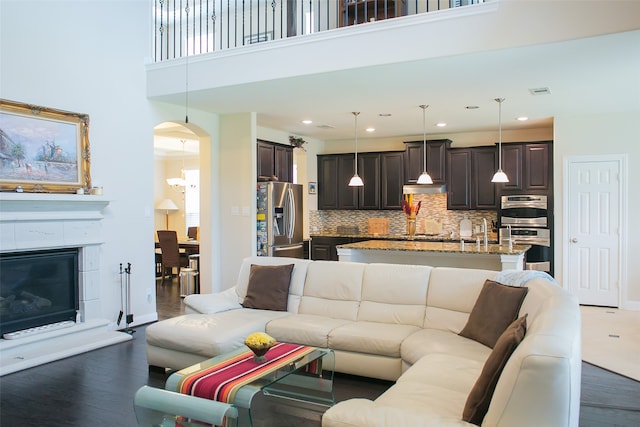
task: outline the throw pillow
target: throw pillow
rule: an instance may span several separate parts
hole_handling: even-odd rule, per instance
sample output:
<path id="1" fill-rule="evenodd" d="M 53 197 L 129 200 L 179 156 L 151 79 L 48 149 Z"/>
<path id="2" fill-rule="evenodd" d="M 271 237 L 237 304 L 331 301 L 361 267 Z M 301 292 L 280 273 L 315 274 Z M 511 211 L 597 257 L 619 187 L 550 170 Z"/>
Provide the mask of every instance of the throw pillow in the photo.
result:
<path id="1" fill-rule="evenodd" d="M 496 385 L 505 365 L 516 348 L 523 339 L 526 332 L 526 315 L 514 321 L 501 335 L 497 341 L 492 352 L 487 359 L 481 373 L 469 394 L 463 412 L 463 420 L 480 426 L 488 410 Z"/>
<path id="2" fill-rule="evenodd" d="M 478 298 L 469 316 L 467 323 L 459 335 L 479 342 L 491 348 L 493 348 L 497 340 L 505 329 L 517 318 L 520 308 L 529 288 L 522 287 L 507 286 L 491 280 L 486 280 Z"/>
<path id="3" fill-rule="evenodd" d="M 290 284 L 291 276 L 294 264 L 271 266 L 251 264 L 247 293 L 242 304 L 243 308 L 249 308 L 280 311 L 287 311 L 288 295 Z"/>

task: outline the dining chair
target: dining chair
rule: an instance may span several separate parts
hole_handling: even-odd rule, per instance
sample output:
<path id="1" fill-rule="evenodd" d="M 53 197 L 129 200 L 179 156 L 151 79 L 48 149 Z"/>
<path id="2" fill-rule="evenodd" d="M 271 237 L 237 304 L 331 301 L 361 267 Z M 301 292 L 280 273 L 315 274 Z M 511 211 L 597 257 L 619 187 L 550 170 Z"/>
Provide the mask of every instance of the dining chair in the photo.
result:
<path id="1" fill-rule="evenodd" d="M 181 267 L 188 267 L 188 258 L 185 256 L 181 256 L 176 231 L 170 230 L 157 230 L 157 234 L 160 248 L 161 249 L 162 269 L 162 278 L 163 284 L 166 277 L 166 270 L 170 268 L 169 276 L 173 278 L 173 269 L 178 267 L 178 274 Z"/>
<path id="2" fill-rule="evenodd" d="M 196 240 L 198 236 L 198 228 L 200 227 L 194 226 L 192 227 L 188 227 L 187 233 L 187 237 L 190 239 Z"/>

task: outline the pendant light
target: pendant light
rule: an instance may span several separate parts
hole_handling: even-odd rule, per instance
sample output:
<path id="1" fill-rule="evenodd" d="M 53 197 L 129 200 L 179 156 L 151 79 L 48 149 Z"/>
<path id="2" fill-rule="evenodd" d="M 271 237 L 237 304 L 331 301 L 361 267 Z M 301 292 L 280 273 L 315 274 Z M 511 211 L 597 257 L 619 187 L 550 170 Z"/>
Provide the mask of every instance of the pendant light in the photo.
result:
<path id="1" fill-rule="evenodd" d="M 427 171 L 427 155 L 426 132 L 426 109 L 430 106 L 426 105 L 422 105 L 418 106 L 423 110 L 423 157 L 424 165 L 422 174 L 417 178 L 417 184 L 433 184 L 432 178 L 430 176 Z"/>
<path id="2" fill-rule="evenodd" d="M 358 158 L 357 132 L 357 121 L 359 112 L 351 112 L 354 116 L 355 120 L 355 132 L 354 130 L 355 138 L 355 151 L 354 170 L 354 174 L 350 181 L 348 185 L 351 186 L 364 186 L 363 180 L 359 176 L 357 172 Z"/>
<path id="3" fill-rule="evenodd" d="M 186 30 L 185 34 L 187 35 L 185 38 L 186 46 L 185 69 L 185 123 L 188 124 L 189 122 L 188 114 L 189 106 L 189 89 L 188 85 L 189 79 L 189 36 L 188 38 L 189 30 L 189 15 L 190 9 L 188 3 L 185 8 L 186 20 Z"/>
<path id="4" fill-rule="evenodd" d="M 499 163 L 497 172 L 494 175 L 491 181 L 495 183 L 505 183 L 509 182 L 507 175 L 503 172 L 502 167 L 502 151 L 501 144 L 502 146 L 501 125 L 501 113 L 502 103 L 504 100 L 504 98 L 495 98 L 495 100 L 499 105 L 499 140 L 498 145 Z"/>
<path id="5" fill-rule="evenodd" d="M 185 146 L 186 140 L 181 139 L 180 141 L 182 145 L 182 167 L 180 171 L 180 177 L 167 178 L 166 180 L 167 184 L 177 191 L 183 191 L 186 185 L 185 174 L 184 172 L 185 168 L 185 160 L 184 162 L 185 154 Z"/>

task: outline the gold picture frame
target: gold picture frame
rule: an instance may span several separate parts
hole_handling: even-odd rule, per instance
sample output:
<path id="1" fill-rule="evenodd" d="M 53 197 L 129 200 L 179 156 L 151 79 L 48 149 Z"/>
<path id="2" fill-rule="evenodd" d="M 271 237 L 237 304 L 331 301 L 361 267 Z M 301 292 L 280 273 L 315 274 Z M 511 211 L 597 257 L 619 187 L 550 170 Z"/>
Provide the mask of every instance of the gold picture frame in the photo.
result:
<path id="1" fill-rule="evenodd" d="M 0 190 L 5 191 L 59 193 L 76 193 L 80 188 L 87 194 L 91 188 L 89 128 L 89 118 L 87 114 L 76 113 L 2 99 L 0 99 Z"/>

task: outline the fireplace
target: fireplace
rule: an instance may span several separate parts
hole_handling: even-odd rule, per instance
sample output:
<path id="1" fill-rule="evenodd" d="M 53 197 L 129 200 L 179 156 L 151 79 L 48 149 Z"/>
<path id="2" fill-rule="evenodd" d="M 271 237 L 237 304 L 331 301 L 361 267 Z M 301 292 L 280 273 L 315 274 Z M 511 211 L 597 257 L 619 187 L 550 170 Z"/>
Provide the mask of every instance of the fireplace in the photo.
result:
<path id="1" fill-rule="evenodd" d="M 110 203 L 104 196 L 67 194 L 48 194 L 0 192 L 0 278 L 2 317 L 1 315 L 2 333 L 65 321 L 76 321 L 71 326 L 61 329 L 37 328 L 39 333 L 12 339 L 0 338 L 0 376 L 16 371 L 131 339 L 131 335 L 115 331 L 115 321 L 105 318 L 101 287 L 101 277 L 107 275 L 102 253 L 104 240 L 102 234 L 103 211 Z M 64 281 L 69 287 L 53 291 L 46 288 L 58 285 Z"/>
<path id="2" fill-rule="evenodd" d="M 78 295 L 78 248 L 36 251 L 0 254 L 0 335 L 35 327 L 68 321 L 75 322 L 79 306 Z"/>

